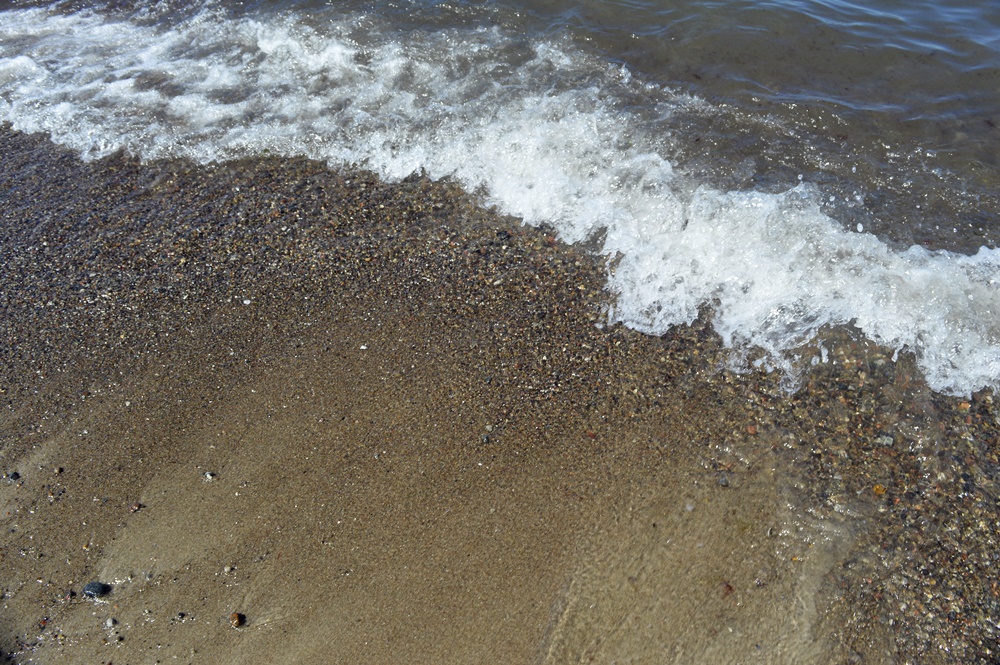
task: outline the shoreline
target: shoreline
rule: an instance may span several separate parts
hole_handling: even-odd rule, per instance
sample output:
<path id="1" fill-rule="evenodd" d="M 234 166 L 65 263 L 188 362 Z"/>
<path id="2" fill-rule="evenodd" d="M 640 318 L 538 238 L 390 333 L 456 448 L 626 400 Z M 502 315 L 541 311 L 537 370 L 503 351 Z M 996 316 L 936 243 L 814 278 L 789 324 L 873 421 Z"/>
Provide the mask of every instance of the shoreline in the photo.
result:
<path id="1" fill-rule="evenodd" d="M 733 374 L 706 317 L 657 339 L 601 322 L 604 270 L 598 258 L 480 208 L 455 185 L 414 177 L 395 184 L 301 159 L 257 159 L 204 167 L 175 161 L 143 164 L 121 155 L 87 165 L 41 138 L 4 129 L 1 155 L 3 283 L 4 414 L 0 501 L 4 518 L 3 594 L 0 653 L 15 662 L 170 657 L 301 662 L 431 660 L 573 661 L 627 654 L 643 660 L 758 662 L 989 662 L 997 653 L 997 593 L 988 582 L 1000 541 L 996 501 L 998 414 L 987 391 L 964 401 L 931 393 L 908 358 L 844 337 L 790 396 L 774 374 Z M 113 586 L 106 602 L 85 600 L 82 586 L 95 579 Z"/>

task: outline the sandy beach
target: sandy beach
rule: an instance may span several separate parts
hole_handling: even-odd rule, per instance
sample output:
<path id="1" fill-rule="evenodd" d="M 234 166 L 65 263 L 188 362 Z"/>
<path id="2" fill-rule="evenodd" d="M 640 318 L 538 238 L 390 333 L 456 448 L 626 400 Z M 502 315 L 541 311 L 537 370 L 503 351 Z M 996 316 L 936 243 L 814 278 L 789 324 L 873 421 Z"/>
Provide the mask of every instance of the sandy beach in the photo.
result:
<path id="1" fill-rule="evenodd" d="M 15 663 L 402 663 L 921 663 L 996 662 L 1000 590 L 994 580 L 1000 528 L 996 496 L 998 420 L 991 393 L 949 399 L 929 391 L 909 357 L 829 331 L 830 360 L 808 370 L 797 393 L 787 393 L 774 373 L 734 372 L 706 317 L 659 338 L 604 324 L 606 266 L 601 259 L 483 208 L 456 186 L 417 177 L 389 185 L 362 171 L 334 170 L 308 160 L 260 159 L 210 166 L 113 158 L 85 164 L 47 141 L 3 128 L 0 134 L 0 249 L 2 253 L 0 415 L 0 655 Z"/>

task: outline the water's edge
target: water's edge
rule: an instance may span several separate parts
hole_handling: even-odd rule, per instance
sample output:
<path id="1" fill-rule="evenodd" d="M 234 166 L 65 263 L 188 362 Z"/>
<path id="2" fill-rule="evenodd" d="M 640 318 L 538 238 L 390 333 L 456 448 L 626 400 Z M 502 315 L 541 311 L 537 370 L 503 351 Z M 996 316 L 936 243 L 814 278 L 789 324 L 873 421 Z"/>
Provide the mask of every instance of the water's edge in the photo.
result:
<path id="1" fill-rule="evenodd" d="M 141 162 L 120 155 L 85 164 L 43 137 L 3 130 L 0 154 L 2 285 L 3 392 L 5 409 L 3 458 L 28 479 L 32 449 L 50 437 L 46 421 L 66 425 L 87 416 L 91 396 L 123 393 L 126 367 L 139 374 L 149 363 L 218 375 L 246 364 L 276 378 L 281 364 L 252 348 L 255 328 L 264 340 L 306 338 L 297 326 L 328 318 L 353 297 L 364 303 L 371 320 L 400 326 L 396 311 L 437 317 L 430 339 L 446 348 L 495 348 L 498 355 L 480 357 L 479 399 L 508 401 L 506 415 L 487 436 L 499 460 L 515 454 L 518 437 L 504 438 L 503 427 L 533 421 L 532 411 L 549 403 L 567 418 L 604 423 L 572 453 L 587 459 L 599 449 L 603 428 L 643 422 L 661 434 L 619 444 L 625 457 L 652 461 L 680 454 L 698 460 L 706 486 L 721 492 L 750 482 L 773 454 L 802 474 L 801 481 L 784 478 L 795 513 L 818 524 L 838 525 L 854 544 L 819 572 L 817 630 L 872 661 L 989 662 L 995 653 L 997 602 L 990 580 L 1000 529 L 996 502 L 998 413 L 988 390 L 969 399 L 945 397 L 928 389 L 911 357 L 858 340 L 847 331 L 827 330 L 826 356 L 809 369 L 798 392 L 789 395 L 772 373 L 727 371 L 728 354 L 704 315 L 657 338 L 601 323 L 603 265 L 594 257 L 476 206 L 458 186 L 418 177 L 393 185 L 362 171 L 332 170 L 310 160 L 256 159 L 206 166 L 174 161 Z M 28 614 L 4 619 L 19 628 L 3 636 L 7 654 L 42 648 L 28 629 L 38 611 L 70 617 L 42 593 Z M 8 506 L 30 505 L 16 480 L 3 487 Z M 195 330 L 212 331 L 193 352 L 174 345 Z M 799 565 L 801 554 L 777 548 L 782 567 Z M 225 350 L 228 335 L 247 339 L 247 348 Z M 46 553 L 54 580 L 64 558 Z M 24 547 L 31 529 L 7 535 Z M 502 321 L 488 315 L 498 308 L 506 313 Z M 189 407 L 173 405 L 180 418 Z M 41 632 L 56 635 L 58 623 Z M 732 594 L 721 585 L 719 600 Z"/>
<path id="2" fill-rule="evenodd" d="M 417 173 L 452 178 L 504 212 L 533 225 L 547 225 L 565 242 L 603 238 L 602 253 L 616 265 L 608 280 L 614 320 L 657 336 L 694 320 L 704 306 L 713 308 L 713 326 L 743 364 L 751 357 L 782 372 L 794 384 L 799 366 L 823 355 L 815 336 L 826 326 L 852 325 L 876 343 L 914 353 L 932 388 L 964 397 L 1000 381 L 1000 251 L 994 238 L 998 179 L 989 163 L 957 159 L 967 170 L 948 165 L 945 152 L 923 145 L 890 113 L 872 127 L 830 109 L 786 103 L 730 105 L 636 71 L 564 32 L 520 34 L 506 13 L 493 26 L 490 12 L 414 25 L 358 9 L 339 12 L 232 11 L 208 2 L 183 10 L 167 7 L 117 11 L 25 9 L 5 12 L 0 57 L 0 117 L 22 131 L 43 132 L 91 160 L 123 150 L 147 160 L 181 158 L 203 163 L 266 155 L 312 158 L 335 166 L 354 164 L 395 182 Z"/>

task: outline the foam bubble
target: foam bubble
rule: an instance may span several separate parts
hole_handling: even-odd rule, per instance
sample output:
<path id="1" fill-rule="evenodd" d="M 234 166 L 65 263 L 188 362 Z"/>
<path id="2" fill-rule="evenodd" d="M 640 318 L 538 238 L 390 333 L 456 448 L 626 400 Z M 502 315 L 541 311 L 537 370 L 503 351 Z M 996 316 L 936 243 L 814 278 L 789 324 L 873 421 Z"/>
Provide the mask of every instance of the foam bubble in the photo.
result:
<path id="1" fill-rule="evenodd" d="M 867 233 L 848 231 L 821 211 L 819 191 L 798 181 L 784 193 L 718 191 L 679 175 L 665 155 L 663 130 L 678 107 L 712 108 L 701 101 L 636 79 L 628 71 L 557 40 L 528 42 L 495 28 L 468 28 L 395 34 L 372 17 L 324 15 L 308 23 L 290 12 L 233 17 L 212 4 L 171 23 L 114 18 L 90 11 L 59 15 L 44 9 L 6 11 L 0 24 L 0 118 L 27 132 L 44 131 L 90 160 L 124 149 L 146 158 L 185 157 L 205 162 L 258 154 L 303 155 L 337 164 L 360 164 L 394 180 L 421 169 L 436 177 L 454 176 L 471 190 L 483 189 L 492 203 L 532 224 L 552 224 L 566 241 L 577 242 L 605 230 L 605 254 L 617 259 L 607 287 L 618 297 L 610 317 L 653 335 L 694 319 L 702 305 L 715 307 L 714 325 L 726 343 L 737 350 L 763 349 L 767 365 L 791 371 L 790 352 L 811 341 L 822 326 L 852 323 L 878 343 L 914 351 L 933 388 L 954 394 L 1000 384 L 1000 290 L 995 282 L 1000 254 L 985 248 L 973 257 L 914 248 L 897 252 Z"/>

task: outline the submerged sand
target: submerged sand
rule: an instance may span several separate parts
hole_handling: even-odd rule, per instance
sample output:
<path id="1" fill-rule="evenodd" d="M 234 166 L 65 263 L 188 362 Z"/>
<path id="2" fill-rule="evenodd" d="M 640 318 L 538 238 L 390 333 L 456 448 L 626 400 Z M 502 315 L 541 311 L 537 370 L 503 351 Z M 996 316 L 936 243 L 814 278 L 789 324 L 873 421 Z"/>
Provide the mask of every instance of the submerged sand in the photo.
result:
<path id="1" fill-rule="evenodd" d="M 561 663 L 576 662 L 696 663 L 989 662 L 995 652 L 996 587 L 988 577 L 997 556 L 996 419 L 990 394 L 955 401 L 929 393 L 909 361 L 831 330 L 832 362 L 813 369 L 794 396 L 779 387 L 780 376 L 732 372 L 706 317 L 657 339 L 604 323 L 603 262 L 482 208 L 455 186 L 418 177 L 391 186 L 361 171 L 333 170 L 306 160 L 262 159 L 207 167 L 175 162 L 141 164 L 123 156 L 84 165 L 46 139 L 2 132 L 2 419 L 0 423 L 0 654 L 15 662 Z M 95 600 L 82 593 L 92 580 L 108 584 L 111 592 Z"/>

